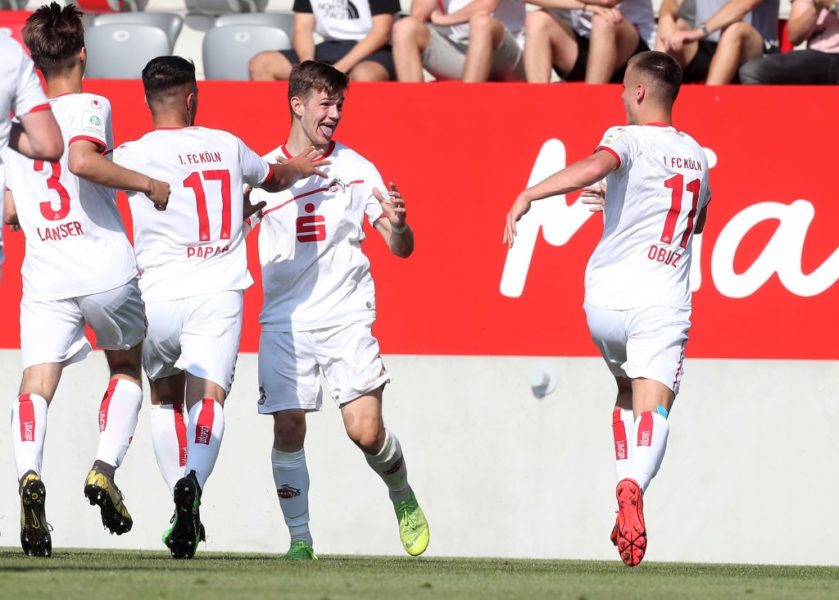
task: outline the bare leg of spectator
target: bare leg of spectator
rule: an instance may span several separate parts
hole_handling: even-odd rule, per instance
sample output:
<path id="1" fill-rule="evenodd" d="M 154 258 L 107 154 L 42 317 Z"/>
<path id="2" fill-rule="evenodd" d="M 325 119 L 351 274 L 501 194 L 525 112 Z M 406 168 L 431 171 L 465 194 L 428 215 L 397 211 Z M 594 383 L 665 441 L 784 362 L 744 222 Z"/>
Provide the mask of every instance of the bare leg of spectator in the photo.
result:
<path id="1" fill-rule="evenodd" d="M 351 81 L 359 82 L 382 81 L 389 81 L 390 77 L 386 68 L 379 63 L 370 60 L 360 62 L 350 70 L 349 77 Z"/>
<path id="2" fill-rule="evenodd" d="M 721 34 L 719 44 L 712 59 L 706 81 L 706 85 L 724 85 L 730 83 L 734 80 L 740 66 L 744 63 L 763 54 L 763 38 L 752 26 L 741 21 L 728 26 Z"/>
<path id="3" fill-rule="evenodd" d="M 254 56 L 249 62 L 249 72 L 251 80 L 263 81 L 288 80 L 291 72 L 292 66 L 290 62 L 279 51 L 264 51 Z"/>
<path id="4" fill-rule="evenodd" d="M 566 25 L 544 10 L 530 11 L 526 16 L 525 31 L 524 64 L 527 81 L 533 83 L 547 83 L 551 81 L 552 68 L 556 67 L 561 73 L 568 73 L 573 67 L 577 59 L 579 51 L 573 31 Z"/>
<path id="5" fill-rule="evenodd" d="M 592 18 L 592 30 L 585 79 L 587 83 L 608 83 L 618 66 L 625 64 L 638 45 L 639 35 L 634 26 L 626 18 L 616 24 L 611 20 L 596 13 Z"/>
<path id="6" fill-rule="evenodd" d="M 430 39 L 430 35 L 428 27 L 417 19 L 409 16 L 395 22 L 392 33 L 392 46 L 393 56 L 398 82 L 420 82 L 424 80 L 423 75 L 422 54 L 428 46 Z"/>
<path id="7" fill-rule="evenodd" d="M 463 77 L 463 82 L 483 82 L 488 81 L 491 72 L 494 50 L 500 46 L 504 38 L 506 29 L 503 23 L 495 17 L 485 14 L 480 14 L 472 17 L 469 22 L 470 31 L 467 54 L 465 61 Z"/>

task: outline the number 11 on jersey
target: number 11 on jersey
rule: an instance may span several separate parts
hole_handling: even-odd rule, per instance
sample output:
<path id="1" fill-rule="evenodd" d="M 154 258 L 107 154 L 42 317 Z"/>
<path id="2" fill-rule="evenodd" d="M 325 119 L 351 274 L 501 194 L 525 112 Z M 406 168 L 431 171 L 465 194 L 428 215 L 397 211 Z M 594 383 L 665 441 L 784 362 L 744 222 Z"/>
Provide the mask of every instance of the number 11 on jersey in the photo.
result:
<path id="1" fill-rule="evenodd" d="M 683 191 L 686 189 L 691 195 L 691 206 L 688 216 L 686 229 L 683 233 L 679 244 L 681 248 L 686 249 L 689 240 L 694 227 L 699 198 L 701 183 L 699 179 L 691 180 L 685 187 L 683 174 L 678 174 L 664 181 L 664 187 L 671 189 L 671 206 L 666 218 L 662 235 L 660 239 L 662 243 L 669 244 L 674 240 L 676 227 L 682 208 Z"/>

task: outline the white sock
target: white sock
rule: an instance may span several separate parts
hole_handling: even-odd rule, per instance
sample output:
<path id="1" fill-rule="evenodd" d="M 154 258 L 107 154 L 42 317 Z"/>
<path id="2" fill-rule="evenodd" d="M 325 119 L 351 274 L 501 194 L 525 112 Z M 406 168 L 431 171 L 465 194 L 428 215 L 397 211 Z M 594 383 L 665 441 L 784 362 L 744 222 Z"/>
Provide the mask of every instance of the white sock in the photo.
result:
<path id="1" fill-rule="evenodd" d="M 151 405 L 150 420 L 152 439 L 155 454 L 160 472 L 170 492 L 173 493 L 174 485 L 183 475 L 187 460 L 186 426 L 183 413 L 183 404 L 179 402 L 173 404 Z"/>
<path id="2" fill-rule="evenodd" d="M 109 385 L 101 403 L 99 413 L 99 425 L 100 435 L 96 459 L 115 467 L 119 467 L 127 452 L 136 428 L 142 403 L 142 391 L 141 387 L 130 381 L 122 379 L 111 379 Z"/>
<path id="3" fill-rule="evenodd" d="M 371 468 L 383 479 L 388 488 L 390 497 L 393 503 L 406 499 L 410 496 L 411 492 L 407 479 L 407 470 L 399 441 L 390 431 L 386 430 L 385 442 L 381 450 L 375 455 L 364 455 Z"/>
<path id="4" fill-rule="evenodd" d="M 44 398 L 36 394 L 22 394 L 12 402 L 11 417 L 11 431 L 17 471 L 19 481 L 27 471 L 33 471 L 40 476 L 42 468 L 44 446 L 47 424 L 47 414 L 48 404 Z"/>
<path id="5" fill-rule="evenodd" d="M 644 491 L 658 471 L 665 453 L 669 430 L 669 424 L 665 417 L 655 412 L 644 412 L 639 415 L 635 424 L 637 434 L 633 451 L 632 464 L 629 477 L 635 480 Z"/>
<path id="6" fill-rule="evenodd" d="M 613 411 L 613 424 L 612 424 L 614 444 L 616 480 L 618 482 L 630 476 L 630 471 L 632 464 L 632 460 L 634 445 L 631 441 L 633 440 L 634 426 L 634 417 L 632 409 L 622 409 L 616 407 Z"/>
<path id="7" fill-rule="evenodd" d="M 187 430 L 187 459 L 184 474 L 195 471 L 199 485 L 203 489 L 206 481 L 212 472 L 217 459 L 224 431 L 224 414 L 222 405 L 211 398 L 205 398 L 200 402 L 196 402 L 189 411 L 189 422 Z"/>
<path id="8" fill-rule="evenodd" d="M 273 475 L 280 505 L 286 524 L 289 530 L 292 543 L 299 540 L 304 540 L 311 546 L 313 542 L 309 528 L 309 519 L 308 498 L 310 481 L 306 462 L 304 449 L 288 453 L 272 448 L 271 458 L 273 470 Z"/>

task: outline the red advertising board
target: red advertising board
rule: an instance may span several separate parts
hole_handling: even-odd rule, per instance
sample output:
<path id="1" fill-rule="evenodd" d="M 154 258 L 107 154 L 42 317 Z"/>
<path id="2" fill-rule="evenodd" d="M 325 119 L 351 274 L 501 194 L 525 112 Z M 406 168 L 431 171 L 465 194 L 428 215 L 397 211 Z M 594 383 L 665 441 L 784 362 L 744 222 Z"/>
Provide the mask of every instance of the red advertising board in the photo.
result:
<path id="1" fill-rule="evenodd" d="M 374 231 L 365 243 L 377 284 L 379 313 L 377 329 L 385 353 L 427 354 L 592 356 L 597 353 L 587 334 L 582 308 L 584 267 L 602 231 L 602 220 L 576 204 L 576 196 L 549 200 L 530 214 L 512 254 L 501 243 L 504 216 L 518 191 L 528 183 L 590 153 L 606 127 L 624 122 L 619 86 L 488 84 L 359 84 L 350 89 L 337 137 L 375 162 L 387 181 L 396 181 L 406 199 L 417 242 L 415 254 L 405 261 L 391 256 Z M 839 359 L 834 337 L 839 333 L 839 199 L 833 177 L 833 140 L 839 138 L 839 120 L 833 115 L 839 103 L 839 88 L 691 87 L 684 88 L 674 113 L 675 126 L 692 134 L 709 153 L 713 196 L 706 230 L 694 255 L 694 325 L 687 353 L 693 357 Z M 202 83 L 198 123 L 232 131 L 262 153 L 284 141 L 289 121 L 284 84 Z M 116 140 L 136 139 L 151 127 L 140 83 L 89 81 L 86 89 L 106 95 L 112 100 Z M 3 318 L 0 347 L 16 347 L 22 240 L 6 228 L 7 256 L 0 296 Z M 249 240 L 252 271 L 258 283 L 247 294 L 243 351 L 256 350 L 260 296 L 255 234 Z"/>

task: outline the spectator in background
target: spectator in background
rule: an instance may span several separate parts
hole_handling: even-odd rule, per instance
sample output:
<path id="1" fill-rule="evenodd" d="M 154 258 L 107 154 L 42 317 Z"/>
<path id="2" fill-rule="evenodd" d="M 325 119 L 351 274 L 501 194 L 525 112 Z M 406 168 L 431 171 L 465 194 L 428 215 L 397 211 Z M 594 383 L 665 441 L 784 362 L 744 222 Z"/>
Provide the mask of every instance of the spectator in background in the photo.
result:
<path id="1" fill-rule="evenodd" d="M 778 31 L 779 0 L 696 0 L 695 23 L 690 23 L 679 16 L 682 0 L 663 0 L 659 13 L 657 49 L 667 52 L 675 58 L 683 68 L 684 82 L 705 82 L 709 85 L 721 85 L 735 82 L 739 68 L 743 63 L 766 54 L 777 53 L 779 48 Z"/>
<path id="2" fill-rule="evenodd" d="M 526 9 L 522 0 L 440 0 L 414 0 L 411 15 L 398 21 L 393 28 L 393 49 L 398 81 L 423 82 L 423 67 L 437 79 L 471 82 L 524 80 L 524 73 L 522 61 L 523 29 Z"/>
<path id="3" fill-rule="evenodd" d="M 525 28 L 525 46 L 524 57 L 527 82 L 546 83 L 550 81 L 552 67 L 565 81 L 584 81 L 591 83 L 621 82 L 627 61 L 632 55 L 649 50 L 654 41 L 655 29 L 653 8 L 650 0 L 544 0 L 529 0 L 543 9 L 528 13 Z M 570 9 L 570 25 L 555 14 L 552 9 Z"/>
<path id="4" fill-rule="evenodd" d="M 394 78 L 395 74 L 389 41 L 395 15 L 400 9 L 399 0 L 294 0 L 293 9 L 294 14 L 293 49 L 261 52 L 251 59 L 249 66 L 251 80 L 288 80 L 293 66 L 307 60 L 314 60 L 328 64 L 347 74 L 354 81 L 386 81 Z M 315 45 L 314 33 L 319 34 L 325 41 Z"/>
<path id="5" fill-rule="evenodd" d="M 747 84 L 839 84 L 839 2 L 832 0 L 793 0 L 787 26 L 788 37 L 794 46 L 807 40 L 807 49 L 780 54 L 764 56 L 749 61 L 740 68 L 739 75 L 741 82 Z"/>

